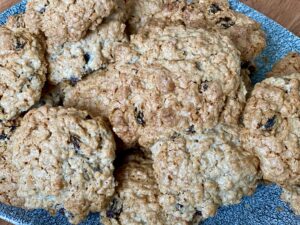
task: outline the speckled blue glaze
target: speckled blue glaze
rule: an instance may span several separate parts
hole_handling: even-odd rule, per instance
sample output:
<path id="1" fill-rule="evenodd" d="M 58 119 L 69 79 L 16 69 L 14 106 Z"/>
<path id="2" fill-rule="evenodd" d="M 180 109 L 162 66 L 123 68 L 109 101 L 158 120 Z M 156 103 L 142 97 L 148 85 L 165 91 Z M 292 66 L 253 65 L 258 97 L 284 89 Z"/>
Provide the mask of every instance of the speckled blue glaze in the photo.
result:
<path id="1" fill-rule="evenodd" d="M 240 204 L 236 205 L 221 207 L 218 211 L 215 217 L 207 219 L 200 224 L 204 225 L 300 225 L 300 216 L 295 216 L 290 209 L 287 204 L 280 200 L 281 189 L 275 185 L 260 185 L 253 196 L 243 198 Z M 262 24 L 262 28 L 265 30 L 267 37 L 267 47 L 261 55 L 256 60 L 258 68 L 258 72 L 253 78 L 254 83 L 260 81 L 264 78 L 264 74 L 270 70 L 273 64 L 289 52 L 294 51 L 300 52 L 300 39 L 270 19 L 241 3 L 237 0 L 229 0 L 231 4 L 232 8 L 249 16 Z M 0 204 L 0 217 L 5 219 L 15 224 L 34 225 L 67 225 L 68 223 L 62 213 L 58 213 L 55 217 L 51 217 L 45 210 L 38 210 L 28 211 Z M 25 10 L 26 1 L 24 0 L 20 3 L 1 14 L 0 15 L 0 24 L 5 23 L 7 16 L 19 13 Z M 82 225 L 95 225 L 99 224 L 99 214 L 91 214 L 86 221 L 83 222 Z"/>

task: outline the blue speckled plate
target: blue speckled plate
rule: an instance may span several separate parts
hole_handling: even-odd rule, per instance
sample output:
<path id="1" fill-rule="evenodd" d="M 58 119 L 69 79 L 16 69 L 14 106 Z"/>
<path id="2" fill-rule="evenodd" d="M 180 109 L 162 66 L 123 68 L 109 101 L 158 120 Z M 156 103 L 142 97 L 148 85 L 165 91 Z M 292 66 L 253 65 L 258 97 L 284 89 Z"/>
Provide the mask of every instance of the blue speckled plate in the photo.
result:
<path id="1" fill-rule="evenodd" d="M 245 197 L 240 204 L 231 206 L 222 207 L 218 210 L 217 215 L 202 222 L 201 225 L 300 225 L 300 216 L 295 216 L 286 203 L 282 202 L 280 198 L 281 189 L 275 185 L 260 185 L 254 195 L 250 197 Z M 258 68 L 258 73 L 254 76 L 253 81 L 258 82 L 264 78 L 264 74 L 270 70 L 273 64 L 289 52 L 294 51 L 300 52 L 300 39 L 275 22 L 254 10 L 241 3 L 237 0 L 229 0 L 232 6 L 232 8 L 249 16 L 261 23 L 267 35 L 267 47 L 261 55 L 256 60 Z M 0 204 L 0 217 L 15 224 L 46 225 L 68 225 L 67 219 L 60 213 L 55 217 L 51 217 L 46 211 L 42 210 L 27 211 L 20 209 Z M 0 14 L 0 24 L 3 24 L 8 16 L 22 12 L 25 10 L 26 1 L 24 0 L 21 3 Z M 98 214 L 92 214 L 81 224 L 88 225 L 93 225 L 100 224 Z"/>

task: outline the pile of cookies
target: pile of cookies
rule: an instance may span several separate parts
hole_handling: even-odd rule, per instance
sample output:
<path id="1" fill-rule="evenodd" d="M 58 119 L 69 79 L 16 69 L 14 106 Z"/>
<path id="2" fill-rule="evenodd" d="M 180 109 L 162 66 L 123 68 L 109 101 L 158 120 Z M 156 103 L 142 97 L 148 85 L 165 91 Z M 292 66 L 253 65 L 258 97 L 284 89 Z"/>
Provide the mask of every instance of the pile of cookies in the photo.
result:
<path id="1" fill-rule="evenodd" d="M 43 208 L 54 214 L 59 211 L 65 214 L 70 223 L 77 224 L 84 220 L 90 212 L 100 212 L 103 225 L 175 225 L 197 224 L 204 219 L 214 216 L 219 206 L 239 203 L 244 196 L 253 194 L 258 183 L 263 180 L 276 183 L 283 188 L 282 198 L 289 203 L 296 213 L 300 213 L 300 54 L 292 53 L 276 65 L 264 81 L 252 86 L 250 77 L 255 70 L 253 61 L 266 45 L 265 36 L 258 23 L 243 15 L 232 10 L 226 0 L 83 0 L 28 0 L 26 14 L 10 17 L 5 25 L 0 28 L 0 98 L 0 202 L 27 209 Z"/>

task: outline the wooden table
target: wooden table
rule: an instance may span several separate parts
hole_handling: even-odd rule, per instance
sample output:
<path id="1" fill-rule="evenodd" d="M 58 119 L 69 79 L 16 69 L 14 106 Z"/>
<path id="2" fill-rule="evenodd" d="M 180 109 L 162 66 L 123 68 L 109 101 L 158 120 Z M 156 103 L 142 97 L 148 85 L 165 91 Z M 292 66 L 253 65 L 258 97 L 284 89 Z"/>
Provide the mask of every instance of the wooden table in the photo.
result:
<path id="1" fill-rule="evenodd" d="M 299 36 L 300 36 L 300 0 L 241 0 L 241 2 L 243 2 L 248 5 L 257 10 L 264 13 L 264 14 L 273 19 Z"/>
<path id="2" fill-rule="evenodd" d="M 289 29 L 297 35 L 300 36 L 300 0 L 240 0 L 248 5 L 265 14 L 278 22 L 282 25 Z M 0 0 L 0 12 L 14 4 L 20 1 L 18 0 Z M 11 224 L 0 219 L 0 225 L 9 225 Z"/>

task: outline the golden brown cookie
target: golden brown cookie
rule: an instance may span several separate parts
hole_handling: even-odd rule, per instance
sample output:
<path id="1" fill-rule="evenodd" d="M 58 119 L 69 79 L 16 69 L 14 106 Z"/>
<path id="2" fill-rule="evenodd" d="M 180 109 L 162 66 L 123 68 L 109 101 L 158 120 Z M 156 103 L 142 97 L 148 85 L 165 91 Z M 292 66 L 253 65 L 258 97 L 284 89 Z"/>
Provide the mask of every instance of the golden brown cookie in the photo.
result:
<path id="1" fill-rule="evenodd" d="M 44 57 L 44 52 L 42 47 L 36 37 L 32 35 L 26 30 L 21 28 L 9 29 L 6 27 L 0 27 L 0 39 L 1 43 L 0 50 L 0 72 L 1 76 L 0 85 L 0 120 L 6 121 L 15 118 L 23 112 L 27 111 L 32 106 L 39 100 L 46 78 L 47 66 Z"/>
<path id="2" fill-rule="evenodd" d="M 276 183 L 292 192 L 298 188 L 300 184 L 300 143 L 299 145 L 300 134 L 299 130 L 300 124 L 300 74 L 293 74 L 285 76 L 272 77 L 265 80 L 255 86 L 247 103 L 243 118 L 243 122 L 246 128 L 242 137 L 245 148 L 256 153 L 260 160 L 260 165 L 264 179 Z M 293 199 L 294 195 L 284 194 L 284 199 Z"/>
<path id="3" fill-rule="evenodd" d="M 224 121 L 230 123 L 237 123 L 245 101 L 246 91 L 241 81 L 239 55 L 230 41 L 225 36 L 222 40 L 217 33 L 211 33 L 201 29 L 189 29 L 178 24 L 154 30 L 150 32 L 132 36 L 131 43 L 118 47 L 115 58 L 117 62 L 109 67 L 107 72 L 100 72 L 79 83 L 65 95 L 64 105 L 68 107 L 85 108 L 94 115 L 103 115 L 109 118 L 114 131 L 128 147 L 138 144 L 144 147 L 149 147 L 161 135 L 166 135 L 178 130 L 186 130 L 193 126 L 195 130 L 200 130 L 214 126 L 219 121 Z"/>
<path id="4" fill-rule="evenodd" d="M 12 152 L 13 165 L 20 175 L 18 182 L 18 196 L 25 199 L 25 207 L 30 209 L 43 208 L 53 213 L 63 209 L 65 214 L 71 223 L 77 224 L 81 221 L 91 212 L 98 212 L 106 208 L 107 205 L 114 193 L 115 183 L 113 176 L 115 152 L 115 144 L 112 133 L 104 121 L 100 117 L 92 119 L 85 111 L 80 111 L 72 108 L 66 109 L 61 107 L 55 108 L 48 106 L 44 106 L 37 109 L 34 109 L 27 113 L 11 138 L 8 145 L 8 150 Z"/>
<path id="5" fill-rule="evenodd" d="M 10 139 L 12 135 L 20 124 L 20 120 L 19 119 L 5 123 L 1 122 L 0 125 L 0 202 L 9 205 L 20 207 L 22 207 L 24 203 L 24 199 L 17 196 L 18 184 L 19 175 L 12 165 L 12 152 L 7 149 L 7 144 Z"/>
<path id="6" fill-rule="evenodd" d="M 88 30 L 94 30 L 102 21 L 105 17 L 109 16 L 115 6 L 115 2 L 112 0 L 87 0 L 81 1 L 71 0 L 67 1 L 57 0 L 28 0 L 27 7 L 24 19 L 27 27 L 34 33 L 43 32 L 47 38 L 48 45 L 59 45 L 64 43 L 67 41 L 78 41 L 85 36 Z"/>
<path id="7" fill-rule="evenodd" d="M 259 169 L 259 160 L 253 155 L 244 150 L 240 141 L 240 128 L 236 126 L 229 126 L 224 124 L 220 124 L 211 129 L 207 129 L 202 132 L 197 132 L 192 129 L 182 132 L 174 132 L 174 134 L 157 142 L 150 148 L 152 155 L 157 181 L 161 192 L 160 201 L 165 211 L 174 216 L 191 222 L 195 215 L 200 214 L 204 219 L 214 215 L 219 206 L 239 203 L 243 196 L 250 195 L 255 191 L 257 183 L 261 177 Z"/>
<path id="8" fill-rule="evenodd" d="M 296 52 L 291 52 L 288 54 L 282 59 L 275 64 L 272 69 L 266 76 L 267 77 L 273 77 L 282 76 L 294 73 L 300 73 L 300 54 Z"/>

